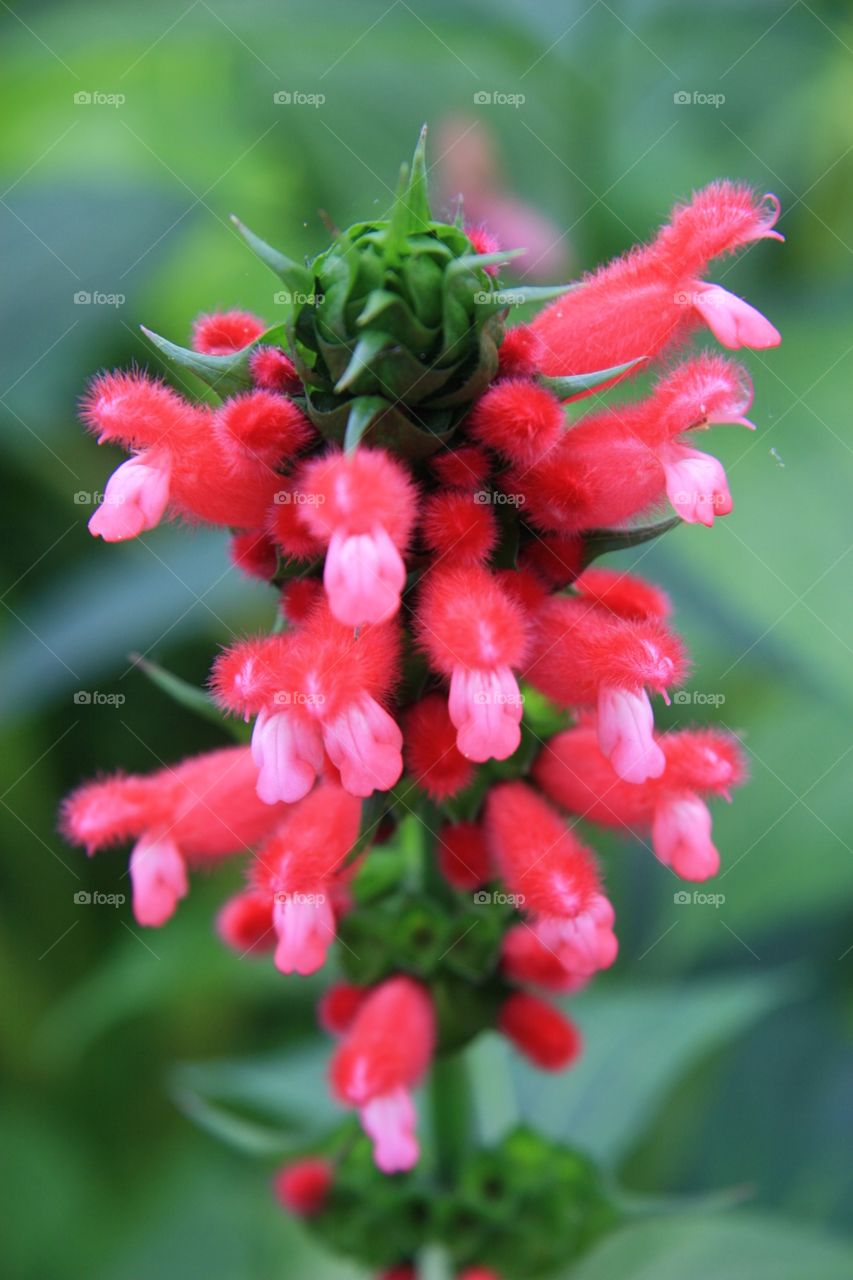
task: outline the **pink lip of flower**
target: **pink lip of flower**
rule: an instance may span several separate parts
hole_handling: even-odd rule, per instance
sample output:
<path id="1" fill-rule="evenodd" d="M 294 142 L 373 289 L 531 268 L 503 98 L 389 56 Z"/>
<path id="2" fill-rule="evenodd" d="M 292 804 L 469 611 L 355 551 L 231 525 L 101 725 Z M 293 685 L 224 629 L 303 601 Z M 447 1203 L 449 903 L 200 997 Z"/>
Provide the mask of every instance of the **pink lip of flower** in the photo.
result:
<path id="1" fill-rule="evenodd" d="M 652 827 L 652 841 L 655 854 L 664 865 L 669 867 L 681 878 L 692 881 L 703 881 L 718 873 L 721 858 L 711 839 L 712 819 L 708 807 L 700 797 L 691 792 L 684 791 L 666 794 L 656 805 Z"/>
<path id="2" fill-rule="evenodd" d="M 523 700 L 516 680 L 509 667 L 499 666 L 492 669 L 471 670 L 460 667 L 455 668 L 451 677 L 448 708 L 451 721 L 457 729 L 457 746 L 463 756 L 479 764 L 490 759 L 503 760 L 512 755 L 519 745 Z"/>
<path id="3" fill-rule="evenodd" d="M 662 775 L 666 766 L 665 756 L 653 737 L 654 719 L 650 701 L 646 690 L 632 691 L 605 684 L 600 687 L 598 699 L 598 738 L 601 752 L 609 758 L 615 771 L 624 781 L 639 784 Z"/>
<path id="4" fill-rule="evenodd" d="M 405 565 L 399 552 L 383 525 L 377 523 L 369 533 L 351 534 L 337 528 L 330 538 L 324 569 L 324 584 L 332 613 L 339 621 L 352 626 L 386 621 L 397 612 L 406 579 Z"/>
<path id="5" fill-rule="evenodd" d="M 715 517 L 729 514 L 734 508 L 723 465 L 713 456 L 677 443 L 670 443 L 659 449 L 659 456 L 665 472 L 667 496 L 678 514 L 688 523 L 700 523 L 709 528 L 713 525 Z"/>
<path id="6" fill-rule="evenodd" d="M 405 1088 L 399 1087 L 385 1094 L 373 1098 L 360 1107 L 359 1114 L 363 1128 L 374 1144 L 374 1159 L 378 1169 L 387 1174 L 407 1171 L 416 1165 L 421 1151 L 415 1132 L 417 1118 L 410 1094 Z"/>
<path id="7" fill-rule="evenodd" d="M 303 977 L 314 973 L 324 965 L 328 951 L 336 936 L 333 910 L 326 894 L 320 889 L 313 894 L 277 893 L 273 908 L 273 923 L 278 939 L 274 959 L 275 967 L 284 974 L 297 973 Z"/>
<path id="8" fill-rule="evenodd" d="M 138 924 L 150 927 L 160 927 L 173 915 L 179 900 L 187 895 L 189 888 L 185 862 L 176 843 L 167 836 L 143 835 L 133 849 L 130 858 L 130 870 L 133 911 Z"/>
<path id="9" fill-rule="evenodd" d="M 168 456 L 162 452 L 149 451 L 134 457 L 121 464 L 108 480 L 102 502 L 92 516 L 88 525 L 91 535 L 101 537 L 107 542 L 126 541 L 158 525 L 169 502 L 170 466 Z"/>
<path id="10" fill-rule="evenodd" d="M 742 299 L 717 285 L 709 285 L 702 282 L 694 282 L 690 297 L 690 301 L 720 343 L 730 349 L 745 347 L 764 349 L 777 346 L 781 341 L 781 335 L 762 313 Z"/>
<path id="11" fill-rule="evenodd" d="M 258 767 L 257 792 L 260 799 L 269 805 L 281 801 L 293 804 L 308 794 L 323 766 L 323 749 L 321 732 L 318 725 L 300 712 L 289 709 L 280 711 L 264 709 L 260 712 L 254 726 L 251 745 L 253 757 Z"/>

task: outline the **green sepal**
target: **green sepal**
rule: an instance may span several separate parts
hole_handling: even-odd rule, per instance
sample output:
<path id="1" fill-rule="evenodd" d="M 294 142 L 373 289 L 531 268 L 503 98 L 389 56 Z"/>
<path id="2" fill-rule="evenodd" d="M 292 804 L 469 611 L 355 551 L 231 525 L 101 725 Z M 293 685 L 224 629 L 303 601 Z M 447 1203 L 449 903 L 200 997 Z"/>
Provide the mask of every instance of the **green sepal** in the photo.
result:
<path id="1" fill-rule="evenodd" d="M 346 429 L 343 443 L 345 453 L 352 453 L 359 445 L 371 425 L 383 412 L 388 406 L 388 402 L 380 397 L 357 397 L 349 403 L 349 410 Z"/>
<path id="2" fill-rule="evenodd" d="M 545 286 L 526 286 L 506 287 L 495 290 L 492 296 L 476 304 L 479 306 L 498 310 L 535 303 L 543 303 L 557 298 L 579 287 L 577 282 L 565 285 Z"/>
<path id="3" fill-rule="evenodd" d="M 391 449 L 400 456 L 411 459 L 427 458 L 448 442 L 455 429 L 457 417 L 450 409 L 419 414 L 422 425 L 418 425 L 410 414 L 381 397 L 362 397 L 372 403 L 371 416 L 360 437 L 375 446 Z M 353 400 L 341 403 L 339 398 L 311 392 L 306 399 L 306 411 L 319 432 L 327 439 L 340 443 L 345 441 Z"/>
<path id="4" fill-rule="evenodd" d="M 554 377 L 540 375 L 537 380 L 542 386 L 551 391 L 560 399 L 565 399 L 593 389 L 626 373 L 649 359 L 645 354 L 625 363 L 605 369 L 583 374 Z"/>
<path id="5" fill-rule="evenodd" d="M 138 654 L 132 654 L 131 661 L 148 679 L 177 703 L 186 709 L 216 724 L 241 743 L 248 739 L 248 730 L 239 722 L 224 715 L 214 702 L 208 692 L 175 675 L 156 663 Z"/>
<path id="6" fill-rule="evenodd" d="M 583 563 L 584 567 L 602 555 L 612 552 L 628 549 L 642 544 L 667 533 L 682 522 L 680 516 L 673 516 L 654 525 L 636 527 L 623 530 L 611 530 L 605 529 L 593 530 L 583 535 Z"/>
<path id="7" fill-rule="evenodd" d="M 297 263 L 264 241 L 243 224 L 236 216 L 232 214 L 231 221 L 258 258 L 273 271 L 292 292 L 308 294 L 313 291 L 314 275 L 311 269 Z"/>
<path id="8" fill-rule="evenodd" d="M 180 346 L 142 326 L 142 331 L 163 356 L 172 364 L 195 375 L 221 397 L 250 389 L 253 384 L 250 365 L 251 357 L 257 347 L 263 345 L 283 346 L 286 335 L 286 326 L 280 323 L 267 330 L 250 344 L 238 351 L 224 355 L 211 355 L 194 351 Z"/>
<path id="9" fill-rule="evenodd" d="M 429 204 L 426 159 L 426 151 L 427 125 L 423 124 L 412 158 L 410 176 L 405 198 L 411 220 L 416 226 L 420 225 L 426 228 L 433 218 Z"/>
<path id="10" fill-rule="evenodd" d="M 344 372 L 336 381 L 335 390 L 338 394 L 348 390 L 360 375 L 372 372 L 377 358 L 382 352 L 394 345 L 394 339 L 389 335 L 378 330 L 370 330 L 360 337 L 353 350 Z"/>

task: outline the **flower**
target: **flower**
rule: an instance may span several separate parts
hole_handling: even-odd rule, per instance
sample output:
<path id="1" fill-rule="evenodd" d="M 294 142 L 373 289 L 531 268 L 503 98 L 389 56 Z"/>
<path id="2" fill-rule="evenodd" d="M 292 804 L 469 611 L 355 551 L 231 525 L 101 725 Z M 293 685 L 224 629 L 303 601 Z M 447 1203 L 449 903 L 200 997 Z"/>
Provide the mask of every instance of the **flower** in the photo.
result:
<path id="1" fill-rule="evenodd" d="M 457 745 L 457 733 L 449 713 L 446 699 L 440 694 L 432 692 L 407 708 L 403 716 L 404 752 L 407 769 L 414 782 L 436 800 L 445 800 L 467 787 L 472 780 L 474 772 L 471 761 L 462 755 Z"/>
<path id="2" fill-rule="evenodd" d="M 450 885 L 461 892 L 473 890 L 491 879 L 492 873 L 488 851 L 482 827 L 473 822 L 461 822 L 443 826 L 438 835 L 436 852 L 440 871 Z"/>
<path id="3" fill-rule="evenodd" d="M 249 849 L 266 837 L 281 817 L 282 807 L 263 804 L 255 794 L 256 771 L 248 747 L 231 747 L 197 756 L 147 776 L 119 775 L 83 784 L 64 801 L 60 824 L 68 840 L 85 846 L 89 855 L 115 843 L 135 840 L 130 862 L 134 914 L 140 924 L 157 927 L 166 922 L 188 890 L 186 866 L 199 866 Z"/>
<path id="4" fill-rule="evenodd" d="M 254 888 L 266 895 L 272 909 L 272 921 L 278 940 L 274 958 L 276 967 L 283 973 L 311 974 L 322 966 L 335 935 L 335 921 L 331 898 L 333 878 L 358 838 L 361 813 L 361 803 L 336 783 L 327 782 L 317 786 L 310 795 L 290 807 L 286 816 L 256 855 L 253 871 Z"/>
<path id="5" fill-rule="evenodd" d="M 781 340 L 777 330 L 754 309 L 718 286 L 708 286 L 700 278 L 713 258 L 763 238 L 782 239 L 774 227 L 780 209 L 775 196 L 757 197 L 748 187 L 720 180 L 697 192 L 687 204 L 676 207 L 669 222 L 650 244 L 638 247 L 586 277 L 582 285 L 551 303 L 530 325 L 545 347 L 539 368 L 546 374 L 584 373 L 613 367 L 641 357 L 653 357 L 684 340 L 703 320 L 726 346 L 772 347 Z"/>
<path id="6" fill-rule="evenodd" d="M 333 1169 L 329 1162 L 319 1157 L 311 1157 L 292 1162 L 279 1170 L 274 1179 L 275 1194 L 282 1207 L 299 1216 L 310 1217 L 320 1212 L 323 1208 L 334 1179 Z"/>
<path id="7" fill-rule="evenodd" d="M 565 707 L 596 706 L 599 746 L 621 778 L 637 784 L 663 773 L 664 757 L 653 736 L 653 716 L 648 690 L 664 693 L 683 678 L 686 663 L 681 642 L 660 619 L 626 619 L 581 598 L 552 597 L 537 611 L 525 676 L 538 689 Z"/>
<path id="8" fill-rule="evenodd" d="M 402 771 L 402 732 L 378 700 L 386 697 L 395 682 L 398 659 L 396 631 L 387 624 L 363 628 L 358 635 L 332 617 L 324 601 L 310 611 L 302 625 L 290 634 L 240 642 L 220 656 L 213 670 L 213 688 L 220 703 L 230 710 L 256 717 L 252 738 L 252 753 L 258 767 L 258 795 L 268 803 L 283 800 L 290 804 L 305 797 L 327 767 L 324 752 L 339 771 L 343 788 L 361 798 L 394 785 Z"/>
<path id="9" fill-rule="evenodd" d="M 192 346 L 194 351 L 215 356 L 231 354 L 251 344 L 263 333 L 266 327 L 265 322 L 248 312 L 237 310 L 199 315 L 193 323 L 192 338 Z"/>
<path id="10" fill-rule="evenodd" d="M 562 807 L 598 823 L 626 830 L 639 837 L 651 834 L 653 850 L 660 861 L 684 879 L 702 881 L 718 873 L 720 856 L 711 839 L 711 816 L 704 797 L 718 795 L 728 798 L 730 788 L 743 782 L 746 770 L 738 742 L 728 733 L 711 729 L 675 731 L 657 736 L 656 743 L 666 762 L 662 775 L 638 785 L 623 782 L 598 747 L 594 728 L 585 724 L 552 737 L 536 761 L 532 774 L 547 795 Z"/>
<path id="11" fill-rule="evenodd" d="M 334 1092 L 341 1101 L 358 1108 L 362 1126 L 374 1144 L 374 1160 L 384 1173 L 404 1171 L 415 1166 L 419 1155 L 419 1145 L 415 1133 L 416 1117 L 410 1091 L 426 1071 L 433 1053 L 435 1042 L 435 1017 L 431 1000 L 425 988 L 410 978 L 398 975 L 375 987 L 360 1006 L 351 1027 L 336 1051 L 331 1064 L 331 1079 Z"/>
<path id="12" fill-rule="evenodd" d="M 361 448 L 351 454 L 333 452 L 304 465 L 297 478 L 297 492 L 303 499 L 298 512 L 304 527 L 327 548 L 324 583 L 331 611 L 338 620 L 351 626 L 388 620 L 398 610 L 407 575 L 401 553 L 407 543 L 416 515 L 413 484 L 404 468 L 384 451 Z"/>
<path id="13" fill-rule="evenodd" d="M 533 920 L 533 929 L 540 942 L 552 951 L 566 972 L 584 977 L 611 964 L 616 957 L 617 943 L 612 931 L 613 911 L 601 890 L 598 870 L 591 852 L 578 842 L 555 810 L 537 792 L 523 782 L 505 782 L 491 789 L 485 805 L 485 830 L 490 852 L 510 889 L 521 902 L 524 914 Z"/>
<path id="14" fill-rule="evenodd" d="M 510 1040 L 519 1052 L 540 1069 L 552 1071 L 563 1070 L 578 1058 L 582 1047 L 581 1036 L 576 1026 L 556 1006 L 529 993 L 516 991 L 506 998 L 501 1007 L 498 1018 L 498 1030 Z"/>
<path id="15" fill-rule="evenodd" d="M 475 762 L 509 757 L 519 745 L 522 699 L 512 668 L 520 665 L 526 644 L 526 627 L 523 612 L 485 569 L 472 565 L 434 569 L 426 578 L 417 607 L 416 628 L 422 646 L 433 669 L 450 678 L 449 715 L 457 730 L 457 745 L 462 755 Z"/>

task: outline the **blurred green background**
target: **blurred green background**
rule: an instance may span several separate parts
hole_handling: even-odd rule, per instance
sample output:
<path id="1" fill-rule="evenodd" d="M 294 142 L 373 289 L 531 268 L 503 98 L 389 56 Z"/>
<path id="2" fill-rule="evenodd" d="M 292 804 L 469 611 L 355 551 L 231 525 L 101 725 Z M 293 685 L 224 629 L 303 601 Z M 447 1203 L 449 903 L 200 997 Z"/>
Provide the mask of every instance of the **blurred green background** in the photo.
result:
<path id="1" fill-rule="evenodd" d="M 556 225 L 563 271 L 575 272 L 650 234 L 675 200 L 719 174 L 749 181 L 780 196 L 786 246 L 765 242 L 714 275 L 768 314 L 785 335 L 782 350 L 746 355 L 756 384 L 756 436 L 718 428 L 710 446 L 727 464 L 737 509 L 712 531 L 688 527 L 627 559 L 667 586 L 696 662 L 689 703 L 658 711 L 663 724 L 714 720 L 744 734 L 752 783 L 714 817 L 724 861 L 720 906 L 674 903 L 672 877 L 641 849 L 595 834 L 618 911 L 622 951 L 616 967 L 574 1004 L 590 1045 L 587 1059 L 569 1078 L 534 1082 L 517 1071 L 524 1114 L 596 1153 L 634 1194 L 701 1198 L 737 1187 L 756 1213 L 786 1217 L 775 1276 L 850 1275 L 833 1251 L 783 1270 L 812 1233 L 842 1230 L 850 1207 L 851 936 L 851 457 L 850 431 L 853 24 L 847 4 L 715 3 L 523 0 L 269 4 L 253 0 L 27 3 L 2 4 L 2 391 L 6 481 L 2 630 L 2 982 L 4 1274 L 10 1277 L 245 1280 L 338 1275 L 271 1204 L 264 1134 L 249 1127 L 228 1147 L 183 1115 L 175 1094 L 213 1130 L 250 1111 L 296 1127 L 327 1111 L 311 987 L 225 953 L 213 937 L 210 917 L 240 874 L 231 867 L 200 883 L 167 930 L 142 934 L 127 909 L 74 903 L 75 892 L 127 893 L 123 855 L 87 861 L 57 839 L 54 815 L 63 792 L 100 768 L 145 769 L 221 742 L 217 729 L 182 713 L 129 666 L 134 649 L 201 684 L 216 645 L 273 619 L 273 597 L 228 569 L 221 534 L 167 528 L 113 548 L 88 537 L 84 522 L 119 455 L 96 447 L 75 421 L 75 400 L 97 368 L 136 361 L 158 366 L 137 332 L 140 321 L 182 343 L 197 311 L 238 304 L 275 320 L 274 284 L 227 224 L 232 211 L 295 256 L 324 247 L 323 208 L 341 226 L 386 205 L 397 166 L 428 119 L 435 177 L 457 187 L 491 149 L 495 189 L 526 201 Z M 706 1276 L 668 1241 L 650 1275 Z M 633 1278 L 636 1248 L 595 1274 Z M 122 697 L 80 704 L 77 691 Z M 113 301 L 76 302 L 77 293 L 113 295 Z M 294 1066 L 281 1066 L 286 1044 L 300 1051 Z M 297 94 L 324 95 L 319 107 L 292 100 Z M 501 93 L 525 95 L 521 106 L 494 101 Z"/>

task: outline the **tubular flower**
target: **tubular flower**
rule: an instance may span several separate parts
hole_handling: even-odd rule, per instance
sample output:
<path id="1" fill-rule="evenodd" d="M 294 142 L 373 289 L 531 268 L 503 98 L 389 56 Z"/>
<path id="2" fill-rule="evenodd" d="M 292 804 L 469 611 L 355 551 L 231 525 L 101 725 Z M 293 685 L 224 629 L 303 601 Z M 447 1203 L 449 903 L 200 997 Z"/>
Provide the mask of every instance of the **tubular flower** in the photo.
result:
<path id="1" fill-rule="evenodd" d="M 576 597 L 551 598 L 537 613 L 525 675 L 535 687 L 565 707 L 597 707 L 598 742 L 617 774 L 627 782 L 641 783 L 664 772 L 665 758 L 653 735 L 653 716 L 648 690 L 664 693 L 683 678 L 686 662 L 680 640 L 658 619 L 627 620 Z"/>
<path id="2" fill-rule="evenodd" d="M 686 339 L 692 330 L 704 322 L 725 346 L 765 348 L 779 344 L 779 333 L 758 311 L 721 287 L 701 282 L 710 260 L 762 238 L 783 238 L 773 229 L 780 209 L 774 196 L 760 198 L 744 186 L 720 180 L 696 193 L 689 203 L 675 208 L 670 221 L 650 244 L 636 248 L 586 278 L 582 285 L 549 305 L 530 325 L 545 347 L 539 368 L 546 374 L 580 373 L 612 367 L 644 356 L 652 357 Z"/>
<path id="3" fill-rule="evenodd" d="M 275 966 L 283 973 L 311 974 L 322 966 L 335 936 L 335 921 L 332 900 L 332 887 L 337 871 L 357 841 L 362 803 L 335 783 L 328 782 L 320 785 L 307 797 L 291 807 L 273 834 L 257 853 L 253 873 L 254 888 L 265 895 L 271 904 L 273 925 L 278 939 L 275 955 Z"/>
<path id="4" fill-rule="evenodd" d="M 150 334 L 161 356 L 211 386 L 217 407 L 191 401 L 145 372 L 101 373 L 85 393 L 81 416 L 100 441 L 127 450 L 89 524 L 106 541 L 130 539 L 170 517 L 222 526 L 234 566 L 269 586 L 270 632 L 231 642 L 214 661 L 205 716 L 218 708 L 251 724 L 251 745 L 210 752 L 148 776 L 112 776 L 80 786 L 63 805 L 62 830 L 90 852 L 127 840 L 136 920 L 160 926 L 186 894 L 193 869 L 243 852 L 244 885 L 218 909 L 214 931 L 232 953 L 269 955 L 283 974 L 314 975 L 335 952 L 336 974 L 316 994 L 317 1021 L 334 1038 L 329 1081 L 334 1098 L 357 1111 L 368 1140 L 353 1136 L 355 1118 L 317 1138 L 316 1152 L 278 1171 L 278 1199 L 373 1270 L 404 1280 L 440 1233 L 451 1267 L 467 1280 L 492 1280 L 485 1263 L 526 1277 L 573 1267 L 576 1250 L 615 1215 L 590 1163 L 560 1143 L 520 1128 L 487 1149 L 467 1150 L 466 1125 L 449 1135 L 452 1058 L 485 1030 L 498 1030 L 539 1068 L 558 1071 L 578 1058 L 581 1036 L 553 998 L 577 992 L 617 959 L 614 915 L 595 856 L 574 830 L 579 819 L 639 835 L 677 876 L 700 881 L 718 869 L 709 802 L 744 779 L 737 742 L 713 728 L 656 733 L 651 698 L 680 685 L 688 665 L 666 592 L 598 558 L 647 541 L 683 521 L 710 525 L 733 506 L 723 465 L 699 449 L 701 430 L 720 423 L 748 427 L 753 388 L 746 370 L 719 351 L 692 353 L 662 367 L 652 364 L 705 324 L 725 347 L 773 346 L 779 334 L 754 308 L 705 278 L 712 259 L 776 233 L 777 205 L 732 182 L 715 182 L 678 208 L 654 240 L 580 282 L 546 289 L 556 300 L 529 324 L 508 327 L 513 306 L 533 299 L 528 287 L 506 291 L 500 277 L 509 258 L 483 228 L 432 217 L 423 134 L 388 215 L 355 223 L 304 264 L 236 227 L 288 291 L 286 322 L 271 327 L 243 310 L 198 316 L 188 350 Z M 380 1190 L 381 1174 L 363 1166 L 368 1145 L 381 1173 L 409 1171 L 420 1154 L 413 1092 L 434 1059 L 435 1169 Z M 566 404 L 624 380 L 641 366 L 652 374 L 648 391 L 574 412 Z M 532 1219 L 508 1251 L 492 1227 L 518 1192 Z M 419 1202 L 440 1181 L 441 1231 Z M 195 701 L 160 675 L 186 706 Z M 656 519 L 668 501 L 678 519 Z M 530 746 L 551 739 L 533 762 Z"/>
<path id="5" fill-rule="evenodd" d="M 449 715 L 457 730 L 457 745 L 463 756 L 475 762 L 509 757 L 519 745 L 522 699 L 513 670 L 520 665 L 526 645 L 525 619 L 520 608 L 487 571 L 477 566 L 458 568 L 439 568 L 428 574 L 418 606 L 416 624 L 420 641 L 433 668 L 450 680 Z"/>
<path id="6" fill-rule="evenodd" d="M 579 1057 L 582 1045 L 580 1034 L 576 1026 L 555 1006 L 529 993 L 518 991 L 511 994 L 504 1002 L 499 1013 L 498 1028 L 513 1044 L 521 1054 L 543 1070 L 559 1071 L 564 1069 Z"/>
<path id="7" fill-rule="evenodd" d="M 616 827 L 644 837 L 651 834 L 653 850 L 660 861 L 684 879 L 702 881 L 718 873 L 720 856 L 711 839 L 711 817 L 705 799 L 716 794 L 729 798 L 730 788 L 744 781 L 745 768 L 739 744 L 731 735 L 717 730 L 686 730 L 661 734 L 656 741 L 667 763 L 663 775 L 638 786 L 622 782 L 597 745 L 594 728 L 584 725 L 557 735 L 545 746 L 534 767 L 533 776 L 549 797 L 564 808 L 606 826 Z"/>
<path id="8" fill-rule="evenodd" d="M 187 519 L 244 528 L 261 527 L 280 483 L 276 471 L 243 444 L 215 432 L 215 415 L 206 407 L 192 405 L 162 383 L 141 373 L 99 374 L 83 399 L 82 419 L 102 442 L 121 443 L 135 455 L 116 470 L 105 488 L 104 499 L 90 521 L 90 531 L 106 541 L 122 541 L 158 524 L 168 508 Z"/>
<path id="9" fill-rule="evenodd" d="M 200 315 L 193 324 L 192 339 L 192 346 L 195 351 L 206 354 L 220 356 L 238 351 L 254 342 L 265 330 L 265 323 L 259 318 L 250 313 L 238 310 Z"/>
<path id="10" fill-rule="evenodd" d="M 318 1213 L 323 1207 L 334 1179 L 332 1166 L 324 1159 L 312 1157 L 290 1163 L 282 1168 L 275 1176 L 274 1185 L 275 1194 L 282 1207 L 295 1214 L 306 1217 Z"/>
<path id="11" fill-rule="evenodd" d="M 533 929 L 540 942 L 552 951 L 565 970 L 572 975 L 587 976 L 612 964 L 618 948 L 612 929 L 614 918 L 611 905 L 601 891 L 598 871 L 591 853 L 577 841 L 554 809 L 530 787 L 518 781 L 493 787 L 485 806 L 485 830 L 490 852 L 525 913 L 533 922 Z"/>
<path id="12" fill-rule="evenodd" d="M 433 1054 L 436 1031 L 432 1002 L 425 988 L 408 977 L 390 978 L 378 986 L 367 996 L 333 1058 L 331 1066 L 331 1081 L 334 1092 L 341 1101 L 358 1108 L 362 1126 L 373 1142 L 375 1163 L 385 1173 L 404 1171 L 413 1167 L 419 1159 L 419 1146 L 415 1132 L 416 1116 L 410 1092 L 426 1071 Z"/>
<path id="13" fill-rule="evenodd" d="M 172 916 L 179 900 L 188 893 L 186 866 L 201 866 L 226 856 L 246 851 L 266 837 L 281 817 L 282 808 L 265 806 L 255 795 L 255 769 L 248 747 L 233 747 L 190 758 L 177 765 L 146 776 L 120 775 L 84 784 L 66 799 L 61 816 L 61 828 L 68 839 L 85 847 L 90 855 L 118 842 L 135 841 L 130 863 L 134 915 L 140 924 L 158 927 Z"/>
<path id="14" fill-rule="evenodd" d="M 332 614 L 340 621 L 351 626 L 384 621 L 396 614 L 407 575 L 401 552 L 405 549 L 416 515 L 413 484 L 404 468 L 383 451 L 360 448 L 354 454 L 332 453 L 304 465 L 296 481 L 303 500 L 298 510 L 304 527 L 327 547 L 324 582 Z"/>
<path id="15" fill-rule="evenodd" d="M 299 629 L 287 635 L 238 643 L 218 659 L 213 674 L 213 688 L 222 706 L 244 715 L 256 715 L 251 749 L 258 768 L 257 793 L 267 804 L 282 800 L 290 804 L 305 797 L 325 768 L 325 755 L 339 772 L 344 789 L 361 798 L 394 785 L 402 770 L 402 732 L 381 704 L 396 680 L 398 638 L 389 624 L 364 628 L 357 636 L 331 616 L 327 605 L 323 602 L 313 609 Z"/>
<path id="16" fill-rule="evenodd" d="M 715 515 L 727 514 L 733 506 L 722 466 L 716 459 L 684 444 L 683 433 L 720 423 L 752 426 L 744 416 L 752 400 L 752 388 L 745 369 L 723 357 L 705 353 L 680 365 L 658 382 L 649 398 L 588 416 L 561 437 L 559 444 L 535 465 L 507 475 L 504 486 L 523 500 L 530 519 L 543 529 L 569 533 L 620 523 L 660 502 L 665 494 L 685 521 L 712 524 Z"/>
<path id="17" fill-rule="evenodd" d="M 415 783 L 420 786 L 435 800 L 445 800 L 467 787 L 474 774 L 471 762 L 459 751 L 455 726 L 451 720 L 445 698 L 436 693 L 429 694 L 408 708 L 403 717 L 404 753 L 408 770 Z"/>

